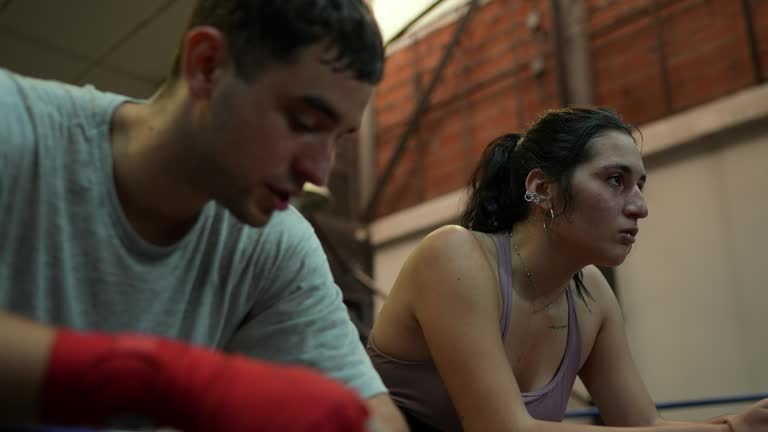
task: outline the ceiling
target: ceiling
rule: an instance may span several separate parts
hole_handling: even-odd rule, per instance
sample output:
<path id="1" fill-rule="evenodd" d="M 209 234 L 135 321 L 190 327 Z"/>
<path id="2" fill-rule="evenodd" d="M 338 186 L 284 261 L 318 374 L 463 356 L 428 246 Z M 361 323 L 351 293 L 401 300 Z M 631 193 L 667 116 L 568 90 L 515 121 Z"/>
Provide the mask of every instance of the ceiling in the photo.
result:
<path id="1" fill-rule="evenodd" d="M 59 80 L 75 84 L 93 84 L 99 89 L 116 92 L 135 97 L 146 97 L 152 94 L 163 79 L 173 60 L 174 54 L 188 17 L 194 6 L 195 0 L 0 0 L 0 66 L 22 74 L 43 78 Z M 401 28 L 404 23 L 435 0 L 399 0 L 398 7 L 393 9 L 392 0 L 374 2 L 384 33 L 389 36 Z M 466 0 L 443 1 L 442 8 L 456 8 L 457 3 L 466 3 Z"/>
<path id="2" fill-rule="evenodd" d="M 194 0 L 0 0 L 0 66 L 23 74 L 77 84 L 92 84 L 98 88 L 137 97 L 146 97 L 152 94 L 170 67 L 181 34 L 194 5 Z"/>

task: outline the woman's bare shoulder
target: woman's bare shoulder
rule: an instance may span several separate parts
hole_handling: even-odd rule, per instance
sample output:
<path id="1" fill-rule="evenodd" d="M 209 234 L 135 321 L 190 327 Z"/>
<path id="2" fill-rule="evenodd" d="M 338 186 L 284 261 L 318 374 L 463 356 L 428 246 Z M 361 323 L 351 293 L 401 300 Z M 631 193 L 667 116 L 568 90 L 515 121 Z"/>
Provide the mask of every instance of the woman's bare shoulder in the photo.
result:
<path id="1" fill-rule="evenodd" d="M 406 262 L 402 271 L 416 277 L 420 286 L 428 287 L 432 289 L 449 290 L 453 287 L 460 290 L 467 289 L 461 285 L 468 283 L 475 285 L 493 283 L 492 272 L 488 265 L 488 242 L 492 242 L 486 234 L 475 232 L 457 225 L 446 225 L 433 231 L 423 238 Z"/>
<path id="2" fill-rule="evenodd" d="M 488 245 L 492 245 L 492 240 L 488 234 L 481 232 L 473 231 L 459 225 L 445 225 L 429 233 L 422 241 L 420 245 L 426 248 L 436 248 L 447 253 L 465 254 L 466 253 L 475 253 L 485 249 Z"/>

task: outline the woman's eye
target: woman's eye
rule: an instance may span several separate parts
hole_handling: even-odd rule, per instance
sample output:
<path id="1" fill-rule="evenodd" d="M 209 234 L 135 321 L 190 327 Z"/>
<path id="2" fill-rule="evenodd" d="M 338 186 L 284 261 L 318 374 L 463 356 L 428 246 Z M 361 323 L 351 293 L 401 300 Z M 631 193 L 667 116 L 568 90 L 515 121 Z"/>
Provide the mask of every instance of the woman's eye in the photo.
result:
<path id="1" fill-rule="evenodd" d="M 610 176 L 608 179 L 609 184 L 616 187 L 623 187 L 623 179 L 621 174 L 617 174 Z"/>

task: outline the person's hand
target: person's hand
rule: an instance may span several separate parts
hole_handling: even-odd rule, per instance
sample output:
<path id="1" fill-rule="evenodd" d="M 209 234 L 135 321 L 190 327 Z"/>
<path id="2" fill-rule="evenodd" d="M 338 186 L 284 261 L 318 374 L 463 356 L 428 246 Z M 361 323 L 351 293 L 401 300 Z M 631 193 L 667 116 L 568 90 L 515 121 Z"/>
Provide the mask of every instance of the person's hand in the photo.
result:
<path id="1" fill-rule="evenodd" d="M 205 349 L 161 338 L 135 335 L 88 334 L 62 330 L 56 338 L 43 388 L 42 421 L 54 425 L 123 426 L 126 419 L 133 422 L 144 419 L 155 427 L 170 427 L 187 432 L 240 432 L 249 431 L 280 432 L 365 432 L 368 410 L 363 401 L 350 389 L 306 367 L 279 365 Z"/>
<path id="2" fill-rule="evenodd" d="M 733 431 L 731 432 L 763 432 L 768 431 L 768 398 L 759 401 L 749 407 L 744 411 L 738 414 L 731 416 L 726 416 L 726 420 L 730 425 Z"/>
<path id="3" fill-rule="evenodd" d="M 212 431 L 233 432 L 251 431 L 320 432 L 366 432 L 367 408 L 354 392 L 338 383 L 306 368 L 268 365 L 239 356 L 227 357 L 207 382 L 192 383 L 187 390 L 191 397 L 180 396 L 181 400 L 186 400 L 191 410 L 178 426 L 185 432 L 208 432 Z"/>
<path id="4" fill-rule="evenodd" d="M 728 424 L 730 421 L 735 415 L 736 414 L 728 413 L 730 414 L 725 414 L 706 420 L 706 423 L 713 424 Z"/>

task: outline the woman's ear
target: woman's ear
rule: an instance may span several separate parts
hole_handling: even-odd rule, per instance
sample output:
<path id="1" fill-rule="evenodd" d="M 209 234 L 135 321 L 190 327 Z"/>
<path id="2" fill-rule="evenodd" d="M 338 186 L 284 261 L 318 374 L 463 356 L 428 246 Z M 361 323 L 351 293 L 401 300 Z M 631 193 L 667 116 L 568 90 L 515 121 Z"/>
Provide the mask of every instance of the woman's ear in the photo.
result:
<path id="1" fill-rule="evenodd" d="M 555 184 L 541 169 L 537 168 L 528 173 L 525 182 L 527 201 L 528 198 L 545 209 L 553 208 L 551 201 L 553 189 Z"/>

